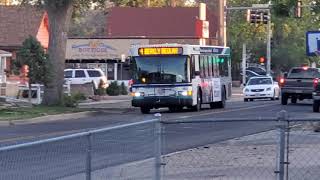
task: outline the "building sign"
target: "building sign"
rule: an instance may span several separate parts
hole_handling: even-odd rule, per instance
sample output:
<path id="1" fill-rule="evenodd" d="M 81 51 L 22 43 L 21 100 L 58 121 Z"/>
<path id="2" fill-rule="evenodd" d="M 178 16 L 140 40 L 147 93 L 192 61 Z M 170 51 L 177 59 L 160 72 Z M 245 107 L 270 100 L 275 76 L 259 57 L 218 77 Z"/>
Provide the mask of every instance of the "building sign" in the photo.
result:
<path id="1" fill-rule="evenodd" d="M 199 38 L 209 38 L 209 23 L 208 21 L 200 20 L 197 19 L 196 22 L 196 36 Z"/>
<path id="2" fill-rule="evenodd" d="M 149 44 L 149 40 L 145 39 L 68 39 L 67 41 L 66 54 L 66 59 L 70 60 L 93 59 L 119 59 L 123 58 L 124 55 L 128 55 L 129 54 L 129 50 L 132 45 L 140 45 Z"/>

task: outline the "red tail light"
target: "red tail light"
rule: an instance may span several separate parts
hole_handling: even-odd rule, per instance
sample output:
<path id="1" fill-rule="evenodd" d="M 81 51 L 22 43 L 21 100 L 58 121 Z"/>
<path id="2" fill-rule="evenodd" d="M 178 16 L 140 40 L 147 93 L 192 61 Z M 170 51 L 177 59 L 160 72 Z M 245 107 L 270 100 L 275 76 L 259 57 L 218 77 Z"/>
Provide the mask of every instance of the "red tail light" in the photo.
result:
<path id="1" fill-rule="evenodd" d="M 285 81 L 285 79 L 284 78 L 280 78 L 279 82 L 281 87 L 284 85 Z"/>
<path id="2" fill-rule="evenodd" d="M 318 82 L 319 84 L 319 80 L 320 79 L 316 78 L 313 80 L 313 84 L 314 88 L 317 88 Z"/>

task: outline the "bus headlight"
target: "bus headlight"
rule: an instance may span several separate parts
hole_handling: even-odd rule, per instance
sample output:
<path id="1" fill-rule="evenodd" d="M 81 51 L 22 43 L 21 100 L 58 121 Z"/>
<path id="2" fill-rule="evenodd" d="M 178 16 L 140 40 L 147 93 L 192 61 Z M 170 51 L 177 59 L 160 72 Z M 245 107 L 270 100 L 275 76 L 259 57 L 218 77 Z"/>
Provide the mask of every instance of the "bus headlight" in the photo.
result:
<path id="1" fill-rule="evenodd" d="M 183 96 L 192 96 L 192 90 L 188 90 L 190 91 L 180 91 L 179 94 Z"/>
<path id="2" fill-rule="evenodd" d="M 131 96 L 135 97 L 139 97 L 144 96 L 144 93 L 142 92 L 133 92 L 132 91 Z"/>

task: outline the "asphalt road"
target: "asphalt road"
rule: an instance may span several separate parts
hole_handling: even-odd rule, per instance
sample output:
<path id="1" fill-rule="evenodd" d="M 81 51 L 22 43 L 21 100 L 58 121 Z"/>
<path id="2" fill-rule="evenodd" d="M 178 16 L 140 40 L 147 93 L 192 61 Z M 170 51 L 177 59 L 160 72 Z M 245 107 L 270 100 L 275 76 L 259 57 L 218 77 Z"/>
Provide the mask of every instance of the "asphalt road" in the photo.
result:
<path id="1" fill-rule="evenodd" d="M 85 171 L 85 161 L 87 139 L 82 137 L 73 139 L 66 141 L 45 145 L 0 154 L 1 163 L 0 166 L 0 179 L 53 179 L 79 173 Z M 153 124 L 133 127 L 110 131 L 108 134 L 98 134 L 92 137 L 93 141 L 92 146 L 93 169 L 100 169 L 105 167 L 133 161 L 145 159 L 153 156 L 155 141 Z M 154 115 L 144 115 L 140 114 L 139 109 L 125 114 L 99 113 L 90 118 L 24 125 L 4 127 L 0 127 L 0 142 L 2 146 L 17 143 L 74 133 L 99 128 L 153 119 Z M 257 122 L 238 122 L 211 123 L 200 123 L 167 125 L 164 127 L 165 135 L 165 145 L 163 151 L 169 153 L 213 143 L 240 136 L 268 130 L 274 128 L 275 123 Z M 293 105 L 281 106 L 279 101 L 263 101 L 247 102 L 237 101 L 228 103 L 226 109 L 218 109 L 212 110 L 206 107 L 200 112 L 191 112 L 187 111 L 176 113 L 169 113 L 166 109 L 154 111 L 162 113 L 162 117 L 164 121 L 206 119 L 244 117 L 275 117 L 279 111 L 284 110 L 289 111 L 289 116 L 298 117 L 315 117 L 319 115 L 312 112 L 311 102 L 305 102 Z M 19 174 L 15 171 L 19 169 Z"/>

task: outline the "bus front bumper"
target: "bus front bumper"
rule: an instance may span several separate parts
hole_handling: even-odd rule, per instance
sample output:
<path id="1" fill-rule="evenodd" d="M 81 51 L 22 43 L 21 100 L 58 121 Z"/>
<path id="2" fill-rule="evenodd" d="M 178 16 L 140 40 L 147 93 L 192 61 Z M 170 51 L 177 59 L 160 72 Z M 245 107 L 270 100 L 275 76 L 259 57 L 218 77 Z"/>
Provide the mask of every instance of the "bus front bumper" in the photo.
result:
<path id="1" fill-rule="evenodd" d="M 136 98 L 134 97 L 132 101 L 132 106 L 137 107 L 144 107 L 157 108 L 161 107 L 180 106 L 192 106 L 192 97 L 160 97 L 155 96 L 151 97 L 146 97 Z"/>

